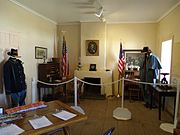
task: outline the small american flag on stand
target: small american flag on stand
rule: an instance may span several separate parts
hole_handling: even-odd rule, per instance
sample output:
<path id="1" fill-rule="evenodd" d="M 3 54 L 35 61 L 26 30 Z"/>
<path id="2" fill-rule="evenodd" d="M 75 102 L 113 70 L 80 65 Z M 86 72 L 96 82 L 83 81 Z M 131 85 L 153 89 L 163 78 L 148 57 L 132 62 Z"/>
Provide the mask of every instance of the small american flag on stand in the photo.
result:
<path id="1" fill-rule="evenodd" d="M 65 77 L 69 75 L 69 62 L 67 50 L 65 36 L 63 36 L 63 40 L 62 53 L 62 77 Z"/>
<path id="2" fill-rule="evenodd" d="M 118 63 L 118 70 L 120 74 L 121 76 L 125 67 L 125 61 L 124 52 L 122 48 L 122 44 L 120 41 L 120 49 Z"/>

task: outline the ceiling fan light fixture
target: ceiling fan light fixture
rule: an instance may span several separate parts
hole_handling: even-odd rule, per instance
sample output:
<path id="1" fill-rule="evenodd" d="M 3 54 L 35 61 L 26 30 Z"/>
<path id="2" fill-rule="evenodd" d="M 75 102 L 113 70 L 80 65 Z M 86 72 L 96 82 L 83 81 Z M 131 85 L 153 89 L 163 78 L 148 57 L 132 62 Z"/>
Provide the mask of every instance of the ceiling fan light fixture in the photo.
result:
<path id="1" fill-rule="evenodd" d="M 103 7 L 100 7 L 96 13 L 95 12 L 95 16 L 100 17 L 101 17 L 101 16 L 103 12 Z"/>
<path id="2" fill-rule="evenodd" d="M 103 14 L 98 18 L 103 22 L 105 22 L 106 21 Z"/>

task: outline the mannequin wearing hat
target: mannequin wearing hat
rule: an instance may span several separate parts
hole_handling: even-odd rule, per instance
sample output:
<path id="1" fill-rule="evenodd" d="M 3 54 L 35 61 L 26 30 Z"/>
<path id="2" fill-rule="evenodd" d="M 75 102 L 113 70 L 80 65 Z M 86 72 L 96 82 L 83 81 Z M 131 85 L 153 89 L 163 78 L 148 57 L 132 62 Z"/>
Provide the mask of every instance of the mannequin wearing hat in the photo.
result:
<path id="1" fill-rule="evenodd" d="M 154 55 L 150 49 L 148 48 L 150 47 L 144 47 L 142 51 L 142 53 L 144 56 L 144 60 L 141 66 L 140 67 L 140 79 L 142 82 L 155 83 L 157 82 L 158 78 L 159 70 L 162 68 L 158 57 Z M 145 106 L 148 107 L 150 106 L 150 92 L 152 92 L 152 95 L 154 95 L 154 91 L 152 91 L 152 89 L 150 85 L 145 85 L 143 86 L 144 98 Z M 155 105 L 155 101 L 154 96 L 151 98 L 153 99 L 152 102 L 152 107 L 153 107 L 157 106 Z"/>
<path id="2" fill-rule="evenodd" d="M 5 63 L 3 69 L 4 76 L 4 80 L 5 90 L 7 95 L 11 95 L 11 101 L 12 107 L 20 106 L 25 104 L 26 90 L 27 86 L 26 86 L 24 70 L 21 60 L 17 59 L 19 57 L 18 54 L 18 50 L 16 49 L 11 49 L 11 51 L 7 53 L 10 57 L 9 58 Z"/>

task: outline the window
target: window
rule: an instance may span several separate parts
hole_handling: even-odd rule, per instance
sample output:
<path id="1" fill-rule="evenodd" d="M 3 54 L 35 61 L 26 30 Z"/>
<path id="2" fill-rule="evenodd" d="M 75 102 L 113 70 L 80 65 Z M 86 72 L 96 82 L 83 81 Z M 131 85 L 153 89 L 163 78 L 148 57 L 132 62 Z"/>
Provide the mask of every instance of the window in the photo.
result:
<path id="1" fill-rule="evenodd" d="M 162 42 L 161 55 L 161 62 L 162 66 L 161 73 L 169 73 L 169 75 L 166 75 L 166 79 L 168 82 L 169 84 L 170 80 L 171 65 L 172 48 L 172 39 L 168 40 Z M 160 74 L 160 81 L 164 76 Z"/>

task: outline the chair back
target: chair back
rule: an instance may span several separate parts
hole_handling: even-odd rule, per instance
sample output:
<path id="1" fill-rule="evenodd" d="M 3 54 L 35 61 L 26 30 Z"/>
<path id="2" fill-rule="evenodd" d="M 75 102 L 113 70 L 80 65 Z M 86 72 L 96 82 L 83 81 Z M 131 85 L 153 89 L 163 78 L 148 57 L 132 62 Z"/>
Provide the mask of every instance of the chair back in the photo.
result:
<path id="1" fill-rule="evenodd" d="M 115 128 L 113 127 L 109 129 L 102 135 L 111 135 Z"/>

